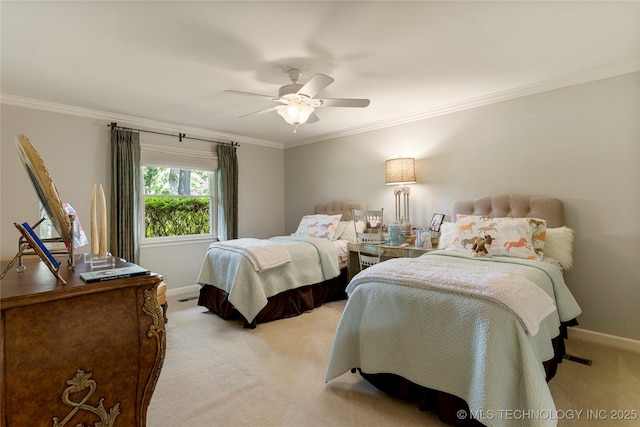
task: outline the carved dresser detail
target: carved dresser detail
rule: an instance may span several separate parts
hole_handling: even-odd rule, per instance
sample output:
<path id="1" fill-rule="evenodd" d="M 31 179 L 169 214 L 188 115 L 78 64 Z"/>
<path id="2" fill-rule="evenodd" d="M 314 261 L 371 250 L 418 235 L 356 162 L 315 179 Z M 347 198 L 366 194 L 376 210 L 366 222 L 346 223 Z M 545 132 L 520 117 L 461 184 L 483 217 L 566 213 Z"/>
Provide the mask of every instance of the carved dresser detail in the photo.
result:
<path id="1" fill-rule="evenodd" d="M 157 287 L 163 276 L 152 274 L 91 283 L 84 283 L 78 275 L 88 269 L 80 260 L 73 271 L 64 266 L 60 270 L 67 284 L 60 284 L 39 259 L 24 260 L 27 267 L 24 273 L 10 272 L 0 282 L 1 311 L 0 372 L 1 381 L 0 400 L 0 427 L 27 426 L 67 427 L 84 426 L 125 427 L 146 425 L 146 413 L 164 361 L 166 341 L 163 314 L 157 300 Z"/>

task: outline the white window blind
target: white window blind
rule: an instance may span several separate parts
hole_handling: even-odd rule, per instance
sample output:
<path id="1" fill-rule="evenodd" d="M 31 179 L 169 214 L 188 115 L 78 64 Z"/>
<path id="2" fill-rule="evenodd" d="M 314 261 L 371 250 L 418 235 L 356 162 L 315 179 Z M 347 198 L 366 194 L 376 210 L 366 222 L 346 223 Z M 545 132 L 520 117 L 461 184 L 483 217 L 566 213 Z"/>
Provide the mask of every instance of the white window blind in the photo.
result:
<path id="1" fill-rule="evenodd" d="M 161 166 L 185 169 L 189 169 L 209 171 L 214 171 L 218 168 L 217 155 L 213 152 L 191 150 L 171 147 L 141 144 L 141 165 L 150 166 Z"/>

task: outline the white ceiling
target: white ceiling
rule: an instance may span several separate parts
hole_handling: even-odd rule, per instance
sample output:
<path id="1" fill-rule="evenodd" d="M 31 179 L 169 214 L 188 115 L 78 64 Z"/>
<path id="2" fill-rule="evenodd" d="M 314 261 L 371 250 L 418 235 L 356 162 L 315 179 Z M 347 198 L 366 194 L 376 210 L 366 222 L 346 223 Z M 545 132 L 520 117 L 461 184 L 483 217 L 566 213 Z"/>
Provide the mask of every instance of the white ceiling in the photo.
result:
<path id="1" fill-rule="evenodd" d="M 431 116 L 439 113 L 640 69 L 640 1 L 496 2 L 299 1 L 97 2 L 15 2 L 1 1 L 1 89 L 3 102 L 28 99 L 173 124 L 292 146 Z M 268 100 L 223 93 L 229 89 L 275 95 L 280 86 L 289 83 L 284 68 L 301 68 L 304 81 L 316 73 L 325 73 L 336 79 L 319 97 L 371 98 L 369 108 L 318 108 L 319 122 L 300 126 L 297 132 L 274 112 L 243 118 L 237 117 L 275 104 Z"/>

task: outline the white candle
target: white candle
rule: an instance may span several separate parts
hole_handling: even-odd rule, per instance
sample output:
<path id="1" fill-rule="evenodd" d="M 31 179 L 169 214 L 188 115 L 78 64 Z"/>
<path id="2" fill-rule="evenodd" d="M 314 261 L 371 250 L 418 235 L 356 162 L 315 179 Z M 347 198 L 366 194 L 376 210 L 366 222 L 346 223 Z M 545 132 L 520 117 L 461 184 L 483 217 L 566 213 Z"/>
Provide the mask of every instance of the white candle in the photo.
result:
<path id="1" fill-rule="evenodd" d="M 106 202 L 103 188 L 101 183 L 99 189 L 100 197 L 101 201 L 100 212 L 99 237 L 99 257 L 106 257 L 107 249 L 107 223 Z"/>
<path id="2" fill-rule="evenodd" d="M 91 233 L 91 255 L 98 255 L 99 251 L 98 232 L 97 224 L 96 207 L 96 195 L 97 187 L 94 183 L 93 187 L 91 199 L 90 217 Z"/>

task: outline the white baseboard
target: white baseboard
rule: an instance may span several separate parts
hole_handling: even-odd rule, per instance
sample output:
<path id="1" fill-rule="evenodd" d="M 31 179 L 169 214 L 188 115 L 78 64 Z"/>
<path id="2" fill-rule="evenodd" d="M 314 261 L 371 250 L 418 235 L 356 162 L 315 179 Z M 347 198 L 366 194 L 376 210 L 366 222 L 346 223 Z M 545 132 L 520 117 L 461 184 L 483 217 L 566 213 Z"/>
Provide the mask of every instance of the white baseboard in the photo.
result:
<path id="1" fill-rule="evenodd" d="M 200 290 L 200 285 L 194 284 L 196 285 L 192 285 L 173 289 L 167 289 L 167 297 L 171 297 L 180 295 L 189 294 L 198 294 Z"/>
<path id="2" fill-rule="evenodd" d="M 568 335 L 570 339 L 573 338 L 584 341 L 614 347 L 619 349 L 628 350 L 640 353 L 640 341 L 592 331 L 579 328 L 580 327 L 570 327 L 568 330 Z"/>

